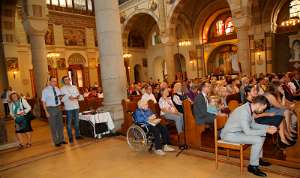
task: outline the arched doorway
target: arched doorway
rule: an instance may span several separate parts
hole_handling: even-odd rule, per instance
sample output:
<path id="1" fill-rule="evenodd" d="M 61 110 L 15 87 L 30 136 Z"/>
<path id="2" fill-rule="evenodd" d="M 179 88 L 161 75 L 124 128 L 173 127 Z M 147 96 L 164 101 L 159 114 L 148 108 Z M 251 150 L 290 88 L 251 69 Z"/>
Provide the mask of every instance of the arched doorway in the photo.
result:
<path id="1" fill-rule="evenodd" d="M 141 82 L 142 80 L 142 68 L 140 64 L 136 64 L 134 67 L 134 74 L 135 82 Z"/>
<path id="2" fill-rule="evenodd" d="M 68 68 L 68 75 L 72 80 L 72 84 L 77 86 L 81 88 L 87 86 L 86 82 L 88 82 L 84 79 L 86 79 L 84 69 L 84 65 L 86 64 L 86 60 L 85 59 L 82 55 L 78 53 L 75 53 L 71 55 L 68 60 L 69 67 Z"/>
<path id="3" fill-rule="evenodd" d="M 241 68 L 237 55 L 237 46 L 232 44 L 227 44 L 218 47 L 215 49 L 213 51 L 210 55 L 207 62 L 207 68 L 208 74 L 220 75 L 229 74 L 237 74 L 241 72 Z"/>
<path id="4" fill-rule="evenodd" d="M 174 79 L 179 80 L 184 80 L 188 77 L 187 76 L 186 66 L 185 57 L 181 54 L 178 53 L 174 55 L 175 70 L 176 78 Z"/>
<path id="5" fill-rule="evenodd" d="M 157 80 L 163 81 L 164 79 L 165 74 L 166 76 L 166 71 L 165 60 L 161 57 L 156 57 L 154 60 L 153 65 L 153 69 L 154 79 Z"/>

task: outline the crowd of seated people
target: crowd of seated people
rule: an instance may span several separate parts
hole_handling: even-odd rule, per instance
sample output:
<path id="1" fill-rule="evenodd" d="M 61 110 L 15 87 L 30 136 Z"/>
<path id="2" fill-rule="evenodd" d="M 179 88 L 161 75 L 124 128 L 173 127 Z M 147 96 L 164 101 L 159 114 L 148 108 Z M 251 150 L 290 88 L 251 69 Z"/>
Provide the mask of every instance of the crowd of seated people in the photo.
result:
<path id="1" fill-rule="evenodd" d="M 83 94 L 84 98 L 88 99 L 91 98 L 104 98 L 103 92 L 101 87 L 92 87 L 88 88 L 83 88 L 80 93 Z"/>
<path id="2" fill-rule="evenodd" d="M 282 149 L 295 145 L 298 130 L 297 125 L 298 120 L 295 111 L 295 102 L 300 100 L 300 73 L 297 71 L 293 72 L 288 72 L 284 74 L 270 74 L 255 76 L 230 76 L 198 78 L 190 80 L 180 81 L 176 81 L 170 85 L 167 81 L 161 82 L 140 82 L 129 86 L 128 91 L 128 96 L 138 96 L 147 101 L 152 100 L 159 105 L 161 111 L 160 115 L 167 119 L 175 121 L 178 134 L 183 132 L 184 123 L 182 102 L 187 99 L 191 102 L 193 114 L 197 124 L 206 124 L 209 128 L 213 126 L 214 119 L 219 116 L 226 116 L 230 119 L 226 122 L 223 138 L 233 142 L 241 143 L 245 142 L 226 135 L 228 133 L 234 132 L 234 127 L 239 127 L 238 132 L 251 136 L 257 136 L 257 138 L 250 137 L 256 141 L 251 142 L 256 155 L 251 155 L 250 163 L 248 171 L 260 176 L 266 175 L 258 169 L 258 165 L 270 165 L 261 159 L 261 148 L 258 144 L 263 145 L 265 139 L 255 140 L 255 139 L 263 137 L 267 134 L 272 134 L 278 132 L 280 142 L 278 144 Z M 228 103 L 232 98 L 239 102 L 239 106 L 231 112 L 228 108 Z M 248 124 L 240 123 L 236 117 L 244 118 L 244 122 L 248 122 Z M 241 114 L 246 111 L 251 114 Z"/>

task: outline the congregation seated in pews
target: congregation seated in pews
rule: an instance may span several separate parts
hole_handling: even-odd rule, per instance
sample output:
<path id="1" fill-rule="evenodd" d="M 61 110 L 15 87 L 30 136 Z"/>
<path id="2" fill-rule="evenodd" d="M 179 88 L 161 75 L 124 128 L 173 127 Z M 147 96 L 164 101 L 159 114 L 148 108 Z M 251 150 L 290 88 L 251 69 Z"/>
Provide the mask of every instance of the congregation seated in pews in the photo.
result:
<path id="1" fill-rule="evenodd" d="M 134 91 L 132 95 L 128 91 L 129 95 L 128 100 L 123 100 L 122 103 L 124 111 L 124 121 L 121 131 L 125 134 L 128 127 L 132 124 L 131 113 L 137 109 L 137 102 L 142 98 L 149 100 L 149 108 L 159 117 L 163 118 L 163 122 L 167 120 L 168 116 L 161 115 L 166 106 L 170 109 L 170 113 L 179 115 L 183 113 L 182 131 L 180 129 L 180 123 L 177 118 L 177 132 L 170 131 L 171 144 L 181 145 L 184 137 L 177 137 L 183 131 L 186 137 L 183 141 L 190 147 L 207 151 L 214 151 L 214 142 L 213 123 L 216 118 L 221 117 L 227 118 L 237 108 L 241 106 L 245 103 L 251 104 L 253 99 L 258 96 L 263 96 L 267 99 L 268 107 L 259 113 L 253 113 L 253 120 L 257 124 L 261 125 L 274 126 L 277 130 L 276 134 L 266 134 L 266 140 L 263 145 L 265 157 L 277 160 L 295 160 L 300 162 L 299 156 L 293 157 L 299 148 L 298 138 L 299 132 L 299 103 L 297 103 L 297 97 L 299 93 L 299 72 L 284 74 L 268 74 L 258 78 L 245 76 L 233 78 L 227 76 L 219 80 L 215 77 L 190 80 L 184 81 L 177 81 L 172 84 L 168 84 L 167 82 L 157 83 L 146 82 L 137 84 L 129 90 Z M 164 107 L 160 106 L 159 101 L 164 100 Z M 238 154 L 232 152 L 231 156 L 237 156 Z M 170 95 L 163 97 L 164 93 L 158 91 L 165 91 L 165 95 Z M 172 125 L 176 125 L 176 121 Z M 257 172 L 256 168 L 253 172 Z"/>

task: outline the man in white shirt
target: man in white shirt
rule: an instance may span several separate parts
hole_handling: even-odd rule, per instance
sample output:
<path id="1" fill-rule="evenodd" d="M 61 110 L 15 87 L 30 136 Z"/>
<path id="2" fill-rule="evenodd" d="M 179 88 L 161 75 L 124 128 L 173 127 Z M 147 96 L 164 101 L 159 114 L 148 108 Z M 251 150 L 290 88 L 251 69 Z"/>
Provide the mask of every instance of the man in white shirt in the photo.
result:
<path id="1" fill-rule="evenodd" d="M 142 96 L 142 100 L 144 100 L 148 102 L 150 100 L 151 100 L 155 103 L 157 103 L 156 99 L 155 98 L 155 97 L 152 92 L 152 88 L 151 85 L 147 85 L 143 88 L 145 88 L 145 92 Z"/>
<path id="2" fill-rule="evenodd" d="M 67 116 L 67 131 L 70 143 L 73 143 L 73 138 L 72 129 L 71 122 L 72 124 L 72 119 L 74 119 L 75 134 L 75 138 L 78 139 L 82 139 L 81 135 L 80 137 L 79 124 L 79 104 L 78 100 L 80 99 L 80 94 L 76 86 L 72 85 L 71 86 L 71 81 L 69 77 L 68 76 L 64 76 L 62 79 L 62 81 L 64 85 L 61 89 L 62 94 L 64 95 L 62 99 L 62 102 L 64 102 L 64 108 L 66 112 Z"/>

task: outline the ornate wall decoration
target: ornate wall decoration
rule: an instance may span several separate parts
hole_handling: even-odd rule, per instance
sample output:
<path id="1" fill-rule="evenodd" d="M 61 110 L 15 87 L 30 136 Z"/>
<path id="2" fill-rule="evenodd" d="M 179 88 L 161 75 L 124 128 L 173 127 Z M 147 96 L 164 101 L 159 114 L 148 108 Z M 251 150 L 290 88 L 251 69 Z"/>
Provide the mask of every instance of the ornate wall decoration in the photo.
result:
<path id="1" fill-rule="evenodd" d="M 158 5 L 154 0 L 151 0 L 149 6 L 149 8 L 153 11 L 155 11 L 157 9 Z"/>
<path id="2" fill-rule="evenodd" d="M 9 71 L 18 70 L 19 68 L 18 63 L 18 59 L 16 58 L 7 58 L 6 61 L 7 67 L 7 71 Z"/>
<path id="3" fill-rule="evenodd" d="M 82 55 L 78 53 L 75 53 L 71 55 L 68 60 L 68 64 L 71 65 L 84 65 L 86 64 L 86 60 Z"/>
<path id="4" fill-rule="evenodd" d="M 48 29 L 45 35 L 45 44 L 48 45 L 54 45 L 54 37 L 53 26 L 54 25 L 50 24 L 48 25 Z"/>
<path id="5" fill-rule="evenodd" d="M 68 46 L 85 46 L 86 44 L 85 33 L 85 29 L 76 28 L 64 27 L 64 37 L 65 45 Z"/>
<path id="6" fill-rule="evenodd" d="M 65 69 L 66 67 L 66 63 L 65 58 L 60 58 L 56 60 L 56 64 L 58 69 Z"/>

